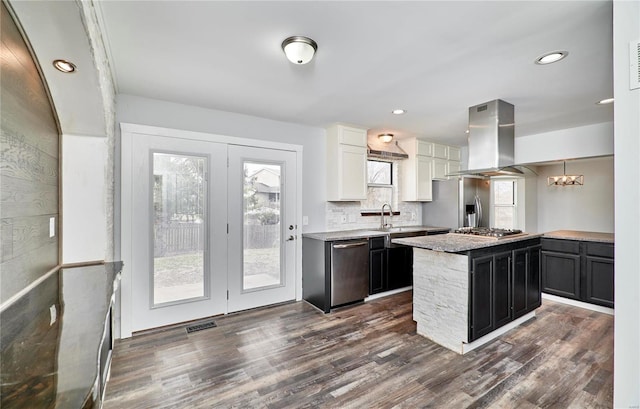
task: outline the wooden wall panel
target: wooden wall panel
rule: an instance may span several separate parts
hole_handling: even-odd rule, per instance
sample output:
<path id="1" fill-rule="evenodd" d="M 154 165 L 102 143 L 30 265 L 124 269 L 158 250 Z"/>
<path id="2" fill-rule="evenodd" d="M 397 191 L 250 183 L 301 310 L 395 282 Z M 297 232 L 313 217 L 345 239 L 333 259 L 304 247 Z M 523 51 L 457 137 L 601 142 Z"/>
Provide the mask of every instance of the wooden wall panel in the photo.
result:
<path id="1" fill-rule="evenodd" d="M 30 53 L 4 3 L 1 7 L 0 98 L 2 102 L 0 109 L 0 280 L 0 304 L 58 265 L 59 244 L 57 226 L 59 222 L 59 132 L 54 114 L 44 85 Z M 49 220 L 55 218 L 56 232 L 55 237 L 49 238 Z"/>

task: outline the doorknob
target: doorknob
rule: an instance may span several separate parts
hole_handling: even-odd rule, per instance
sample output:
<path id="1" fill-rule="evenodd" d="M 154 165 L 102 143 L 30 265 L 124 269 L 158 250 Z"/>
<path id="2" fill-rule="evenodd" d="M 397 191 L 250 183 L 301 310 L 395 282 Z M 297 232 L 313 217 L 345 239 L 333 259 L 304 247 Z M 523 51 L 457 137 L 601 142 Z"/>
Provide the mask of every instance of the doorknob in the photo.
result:
<path id="1" fill-rule="evenodd" d="M 294 226 L 293 225 L 289 225 L 289 230 L 293 230 L 294 228 Z"/>
<path id="2" fill-rule="evenodd" d="M 295 237 L 292 235 L 290 235 L 289 238 L 286 239 L 286 241 L 291 241 L 295 240 Z"/>

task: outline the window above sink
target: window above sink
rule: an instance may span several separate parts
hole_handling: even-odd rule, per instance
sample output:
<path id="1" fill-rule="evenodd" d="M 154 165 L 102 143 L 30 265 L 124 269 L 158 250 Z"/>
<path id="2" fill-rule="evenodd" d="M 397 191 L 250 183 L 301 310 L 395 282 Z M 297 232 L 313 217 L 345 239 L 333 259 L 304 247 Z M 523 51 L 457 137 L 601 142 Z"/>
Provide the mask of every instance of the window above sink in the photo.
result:
<path id="1" fill-rule="evenodd" d="M 390 203 L 396 215 L 397 213 L 398 203 L 397 190 L 394 188 L 397 184 L 397 164 L 393 162 L 389 162 L 377 160 L 367 160 L 367 186 L 367 200 L 361 202 L 361 210 L 363 215 L 373 212 L 379 214 L 384 203 Z"/>

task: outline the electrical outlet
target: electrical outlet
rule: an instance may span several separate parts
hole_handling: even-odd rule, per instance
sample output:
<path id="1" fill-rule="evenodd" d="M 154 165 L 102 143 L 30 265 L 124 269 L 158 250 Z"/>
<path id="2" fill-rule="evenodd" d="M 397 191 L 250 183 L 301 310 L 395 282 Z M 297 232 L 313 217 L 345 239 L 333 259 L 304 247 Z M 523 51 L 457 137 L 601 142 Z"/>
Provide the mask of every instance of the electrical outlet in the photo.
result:
<path id="1" fill-rule="evenodd" d="M 50 217 L 49 224 L 49 237 L 51 238 L 55 236 L 55 217 Z"/>
<path id="2" fill-rule="evenodd" d="M 55 305 L 51 305 L 50 308 L 50 326 L 54 324 L 56 322 L 57 318 L 57 310 Z"/>
<path id="3" fill-rule="evenodd" d="M 345 215 L 341 215 L 340 220 L 341 223 L 346 223 L 347 221 L 347 216 Z"/>

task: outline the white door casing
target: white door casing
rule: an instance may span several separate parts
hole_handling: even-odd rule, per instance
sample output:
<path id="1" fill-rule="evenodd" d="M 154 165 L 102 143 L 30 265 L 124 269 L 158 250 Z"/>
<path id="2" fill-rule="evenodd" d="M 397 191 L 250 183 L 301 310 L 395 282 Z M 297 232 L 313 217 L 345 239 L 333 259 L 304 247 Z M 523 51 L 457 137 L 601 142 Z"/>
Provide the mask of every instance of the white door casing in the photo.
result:
<path id="1" fill-rule="evenodd" d="M 210 149 L 211 144 L 219 144 L 227 149 L 227 145 L 236 145 L 272 149 L 293 153 L 295 159 L 292 165 L 288 165 L 288 171 L 294 168 L 295 190 L 292 203 L 286 206 L 294 208 L 294 223 L 283 224 L 284 229 L 290 225 L 301 226 L 302 214 L 302 146 L 254 139 L 233 137 L 142 125 L 121 123 L 121 198 L 120 202 L 121 254 L 124 265 L 121 284 L 120 299 L 116 301 L 116 335 L 119 331 L 121 338 L 129 337 L 138 329 L 134 324 L 134 299 L 140 298 L 133 284 L 134 271 L 140 268 L 133 260 L 135 238 L 139 238 L 134 227 L 134 211 L 139 204 L 136 204 L 134 183 L 141 173 L 141 164 L 136 161 L 137 138 L 162 137 L 176 143 L 179 149 L 164 149 L 169 152 L 188 153 L 185 143 L 194 142 L 202 142 L 194 153 L 201 156 Z M 292 248 L 293 255 L 292 264 L 293 277 L 286 278 L 289 282 L 294 281 L 294 298 L 299 301 L 302 297 L 302 282 L 301 239 L 286 243 L 287 249 Z M 210 193 L 209 198 L 211 205 L 210 216 L 222 215 L 227 216 L 226 205 L 219 202 L 222 195 L 226 201 L 227 194 L 211 197 Z M 210 289 L 210 295 L 221 293 L 220 288 L 228 289 L 228 283 L 223 284 L 220 278 L 212 277 L 209 284 L 214 287 Z M 224 160 L 211 160 L 208 167 L 216 167 L 220 173 L 220 166 L 227 166 L 226 156 Z M 214 229 L 222 229 L 226 232 L 226 223 L 217 223 Z M 214 241 L 209 240 L 209 250 L 212 254 L 222 248 L 212 249 Z M 213 307 L 205 316 L 215 315 Z M 201 301 L 193 301 L 184 305 L 196 305 Z M 218 157 L 219 151 L 207 155 Z M 143 296 L 149 306 L 148 293 Z M 150 192 L 145 192 L 147 199 L 151 196 Z M 224 268 L 228 270 L 225 257 Z M 224 312 L 231 311 L 227 305 Z M 220 260 L 212 255 L 212 260 Z M 209 232 L 212 238 L 215 232 Z M 216 269 L 222 266 L 218 262 Z M 147 166 L 151 154 L 147 158 Z M 215 189 L 209 189 L 211 194 Z M 218 209 L 225 209 L 224 213 Z"/>

